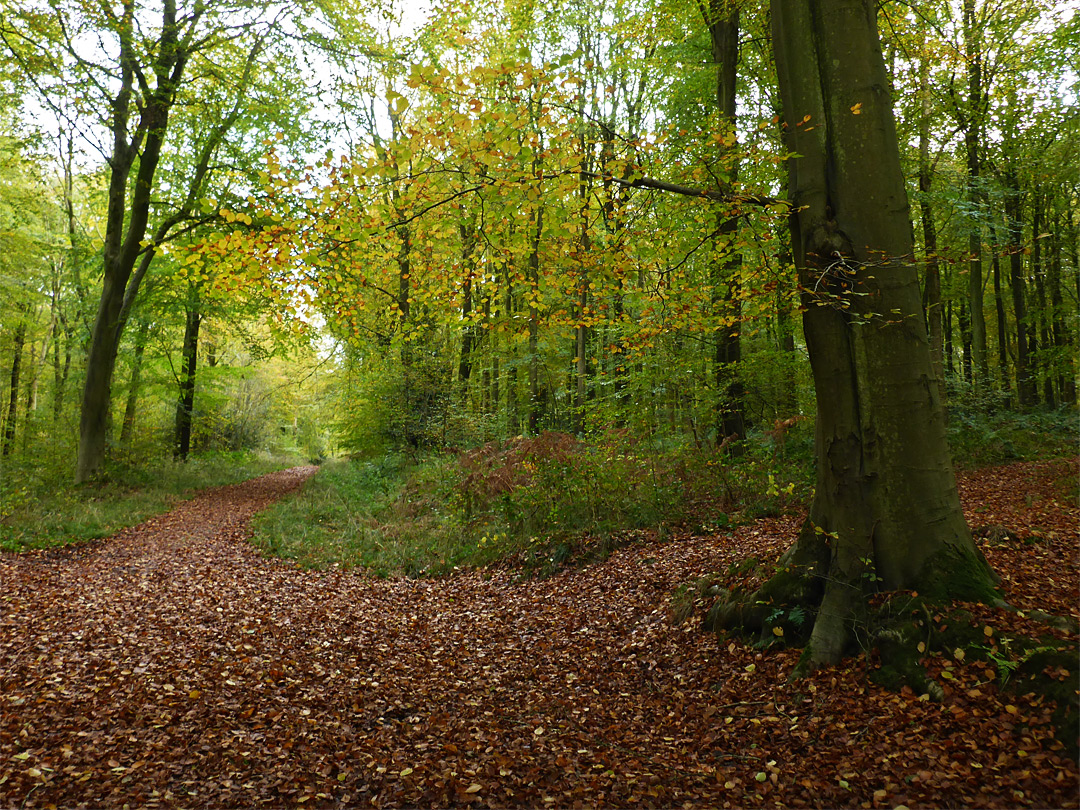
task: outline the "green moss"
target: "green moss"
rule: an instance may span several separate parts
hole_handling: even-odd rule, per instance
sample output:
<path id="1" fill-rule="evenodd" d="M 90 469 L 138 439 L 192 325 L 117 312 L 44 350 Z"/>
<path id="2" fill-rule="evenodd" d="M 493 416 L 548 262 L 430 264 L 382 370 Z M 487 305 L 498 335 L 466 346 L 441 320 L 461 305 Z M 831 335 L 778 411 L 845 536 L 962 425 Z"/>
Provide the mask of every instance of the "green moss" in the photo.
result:
<path id="1" fill-rule="evenodd" d="M 986 561 L 977 549 L 967 552 L 954 546 L 946 546 L 927 562 L 920 577 L 920 593 L 931 601 L 942 602 L 957 600 L 993 604 L 1001 598 L 996 589 L 995 576 Z"/>

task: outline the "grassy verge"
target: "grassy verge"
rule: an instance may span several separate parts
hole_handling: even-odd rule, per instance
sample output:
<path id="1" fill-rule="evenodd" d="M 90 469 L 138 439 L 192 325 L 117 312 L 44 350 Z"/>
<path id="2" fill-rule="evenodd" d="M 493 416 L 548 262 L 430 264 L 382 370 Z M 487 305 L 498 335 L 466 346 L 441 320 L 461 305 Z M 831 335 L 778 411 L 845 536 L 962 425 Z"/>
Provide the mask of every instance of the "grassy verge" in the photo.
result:
<path id="1" fill-rule="evenodd" d="M 373 461 L 337 461 L 326 464 L 298 495 L 284 499 L 256 518 L 254 542 L 267 553 L 311 567 L 363 567 L 378 575 L 441 575 L 457 568 L 486 566 L 500 561 L 545 574 L 569 562 L 601 558 L 645 529 L 664 533 L 675 527 L 691 532 L 713 531 L 738 521 L 780 512 L 807 499 L 810 483 L 805 459 L 793 463 L 767 436 L 752 444 L 744 456 L 735 461 L 710 450 L 659 451 L 623 441 L 580 442 L 565 434 L 551 433 L 489 445 L 458 456 L 436 456 L 411 465 L 402 456 Z M 787 456 L 798 451 L 789 443 Z"/>
<path id="2" fill-rule="evenodd" d="M 278 469 L 302 463 L 299 458 L 269 457 L 263 454 L 215 453 L 191 458 L 185 465 L 167 461 L 137 466 L 111 464 L 103 481 L 82 485 L 72 483 L 72 470 L 66 465 L 25 460 L 5 460 L 0 470 L 0 551 L 11 551 L 58 546 L 109 536 L 122 528 L 136 524 L 154 515 L 162 513 L 200 489 L 234 483 Z"/>

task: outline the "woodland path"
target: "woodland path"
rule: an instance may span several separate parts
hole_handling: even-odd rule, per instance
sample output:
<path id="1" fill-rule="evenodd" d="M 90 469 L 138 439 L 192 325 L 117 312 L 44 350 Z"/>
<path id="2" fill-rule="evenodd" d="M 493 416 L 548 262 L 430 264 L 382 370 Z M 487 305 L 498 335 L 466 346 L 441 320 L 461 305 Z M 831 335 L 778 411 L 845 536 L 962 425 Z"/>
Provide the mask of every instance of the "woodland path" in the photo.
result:
<path id="1" fill-rule="evenodd" d="M 1049 707 L 1033 697 L 999 692 L 985 663 L 933 660 L 930 668 L 951 670 L 943 704 L 882 690 L 867 682 L 868 658 L 788 684 L 798 652 L 760 651 L 698 632 L 700 614 L 675 627 L 668 616 L 674 587 L 750 555 L 775 555 L 791 540 L 798 515 L 763 521 L 717 536 L 633 542 L 603 562 L 538 581 L 523 581 L 512 571 L 470 572 L 439 580 L 381 580 L 341 571 L 315 572 L 261 556 L 244 541 L 249 516 L 302 483 L 314 469 L 298 468 L 206 492 L 171 512 L 100 543 L 55 551 L 0 555 L 0 807 L 187 807 L 440 806 L 877 807 L 916 806 L 1077 807 L 1078 767 L 1050 736 Z M 999 523 L 1037 543 L 1008 542 L 985 547 L 1016 605 L 1075 615 L 1078 611 L 1076 460 L 996 467 L 963 477 L 962 491 L 972 525 Z M 1022 619 L 987 611 L 984 619 L 1000 634 Z"/>

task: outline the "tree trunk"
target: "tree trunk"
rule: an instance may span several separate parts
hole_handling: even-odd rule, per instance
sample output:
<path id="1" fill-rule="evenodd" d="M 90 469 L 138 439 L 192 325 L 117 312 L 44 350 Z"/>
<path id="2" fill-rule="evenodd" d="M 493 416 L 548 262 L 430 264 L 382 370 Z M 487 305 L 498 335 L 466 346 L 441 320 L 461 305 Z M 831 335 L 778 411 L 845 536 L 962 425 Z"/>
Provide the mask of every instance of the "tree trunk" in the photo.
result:
<path id="1" fill-rule="evenodd" d="M 989 230 L 993 248 L 992 259 L 992 275 L 996 316 L 998 368 L 1001 388 L 1005 394 L 1011 396 L 1010 376 L 1008 370 L 1008 335 L 1007 322 L 1002 289 L 999 248 L 996 227 L 990 219 Z"/>
<path id="2" fill-rule="evenodd" d="M 473 299 L 473 275 L 471 261 L 477 238 L 476 230 L 461 222 L 459 230 L 462 241 L 462 251 L 461 255 L 462 271 L 466 276 L 462 286 L 462 316 L 463 324 L 458 373 L 463 402 L 467 401 L 468 385 L 471 374 L 473 361 L 472 356 L 476 340 L 476 326 L 472 321 Z"/>
<path id="3" fill-rule="evenodd" d="M 1064 307 L 1061 285 L 1062 253 L 1062 234 L 1064 230 L 1064 223 L 1056 216 L 1051 230 L 1049 266 L 1047 281 L 1049 288 L 1051 315 L 1051 332 L 1054 349 L 1054 369 L 1059 401 L 1063 404 L 1075 403 L 1075 373 L 1073 368 L 1074 354 L 1071 350 L 1071 342 L 1065 322 Z"/>
<path id="4" fill-rule="evenodd" d="M 1007 219 L 1009 258 L 1009 272 L 1011 295 L 1016 326 L 1016 361 L 1017 403 L 1022 410 L 1036 403 L 1037 395 L 1030 359 L 1028 338 L 1029 318 L 1026 303 L 1026 284 L 1023 268 L 1022 198 L 1015 169 L 1010 169 L 1006 174 L 1005 208 Z"/>
<path id="5" fill-rule="evenodd" d="M 1038 310 L 1039 334 L 1038 344 L 1040 348 L 1035 355 L 1038 368 L 1043 376 L 1043 400 L 1048 407 L 1053 408 L 1055 404 L 1052 369 L 1050 360 L 1051 344 L 1049 323 L 1050 319 L 1046 296 L 1045 272 L 1042 254 L 1044 201 L 1041 195 L 1035 194 L 1033 202 L 1033 230 L 1032 265 Z"/>
<path id="6" fill-rule="evenodd" d="M 10 377 L 9 399 L 4 422 L 4 432 L 2 450 L 2 455 L 7 458 L 14 450 L 17 426 L 18 398 L 23 354 L 27 329 L 26 319 L 24 314 L 16 327 L 13 337 L 13 353 Z"/>
<path id="7" fill-rule="evenodd" d="M 964 0 L 963 11 L 965 46 L 967 51 L 968 105 L 964 136 L 968 174 L 967 193 L 970 214 L 974 219 L 969 226 L 969 269 L 968 284 L 972 354 L 976 385 L 988 384 L 987 340 L 983 302 L 983 288 L 981 206 L 980 174 L 981 170 L 981 128 L 983 100 L 981 38 L 975 22 L 974 0 Z"/>
<path id="8" fill-rule="evenodd" d="M 174 460 L 186 461 L 190 452 L 197 362 L 198 339 L 201 322 L 200 304 L 198 290 L 192 289 L 186 312 L 186 319 L 179 386 L 179 395 L 176 408 L 174 438 Z"/>
<path id="9" fill-rule="evenodd" d="M 968 308 L 969 299 L 961 298 L 959 303 L 958 324 L 960 332 L 962 355 L 961 362 L 964 380 L 970 385 L 974 385 L 972 354 L 972 333 L 971 320 Z"/>
<path id="10" fill-rule="evenodd" d="M 532 215 L 533 223 L 532 243 L 528 263 L 528 289 L 526 294 L 529 302 L 528 321 L 529 387 L 528 428 L 530 435 L 536 435 L 538 431 L 540 411 L 538 338 L 539 330 L 539 253 L 543 224 L 543 210 L 539 207 Z"/>
<path id="11" fill-rule="evenodd" d="M 98 474 L 105 459 L 110 416 L 112 383 L 118 347 L 128 313 L 155 252 L 156 239 L 145 245 L 154 180 L 168 126 L 170 111 L 189 55 L 185 44 L 180 43 L 174 0 L 165 0 L 162 7 L 162 29 L 153 66 L 159 83 L 139 107 L 139 123 L 133 134 L 129 128 L 139 56 L 133 38 L 135 4 L 125 2 L 119 26 L 120 49 L 117 94 L 114 99 L 110 125 L 112 143 L 105 229 L 102 292 L 92 330 L 82 402 L 76 480 L 82 482 Z M 204 10 L 200 8 L 186 23 L 201 16 Z M 135 182 L 129 182 L 132 169 L 137 166 Z"/>
<path id="12" fill-rule="evenodd" d="M 738 217 L 720 211 L 717 215 L 718 234 L 721 244 L 729 250 L 727 257 L 717 256 L 713 270 L 713 307 L 722 320 L 716 334 L 714 352 L 714 383 L 716 391 L 716 444 L 730 437 L 740 440 L 745 439 L 744 391 L 738 368 L 741 361 L 741 307 L 740 284 L 741 256 L 731 250 L 738 228 Z M 733 0 L 710 0 L 707 18 L 710 34 L 713 59 L 717 66 L 717 100 L 724 144 L 721 148 L 722 169 L 727 169 L 730 175 L 729 188 L 737 181 L 738 171 L 736 132 L 738 41 L 740 26 L 739 5 Z"/>
<path id="13" fill-rule="evenodd" d="M 130 448 L 134 429 L 141 383 L 141 373 L 146 345 L 149 332 L 149 320 L 141 320 L 136 335 L 131 371 L 120 437 L 120 445 L 124 448 Z"/>
<path id="14" fill-rule="evenodd" d="M 974 544 L 962 512 L 946 440 L 943 404 L 934 377 L 922 308 L 897 137 L 876 24 L 875 0 L 772 0 L 773 39 L 790 151 L 798 156 L 789 163 L 792 243 L 803 292 L 804 324 L 818 404 L 816 432 L 817 484 L 808 520 L 777 574 L 755 594 L 723 601 L 711 613 L 712 627 L 757 632 L 770 639 L 778 607 L 794 605 L 815 610 L 806 661 L 813 666 L 836 662 L 851 643 L 854 624 L 866 613 L 866 598 L 877 589 L 916 589 L 927 597 L 990 598 L 994 576 Z"/>
<path id="15" fill-rule="evenodd" d="M 952 301 L 947 301 L 944 323 L 945 337 L 945 354 L 946 370 L 949 375 L 955 374 L 952 317 Z"/>
<path id="16" fill-rule="evenodd" d="M 921 102 L 919 125 L 919 200 L 925 262 L 924 279 L 925 310 L 929 334 L 931 360 L 941 399 L 945 401 L 944 366 L 943 359 L 943 327 L 940 272 L 937 231 L 930 196 L 934 171 L 930 158 L 930 130 L 932 114 L 932 101 L 929 86 L 929 57 L 924 57 L 919 64 L 919 82 Z"/>
<path id="17" fill-rule="evenodd" d="M 519 431 L 517 401 L 518 393 L 518 360 L 517 345 L 512 333 L 514 294 L 512 263 L 507 261 L 505 271 L 504 317 L 507 331 L 507 345 L 508 351 L 505 388 L 506 420 L 509 435 L 516 435 Z"/>

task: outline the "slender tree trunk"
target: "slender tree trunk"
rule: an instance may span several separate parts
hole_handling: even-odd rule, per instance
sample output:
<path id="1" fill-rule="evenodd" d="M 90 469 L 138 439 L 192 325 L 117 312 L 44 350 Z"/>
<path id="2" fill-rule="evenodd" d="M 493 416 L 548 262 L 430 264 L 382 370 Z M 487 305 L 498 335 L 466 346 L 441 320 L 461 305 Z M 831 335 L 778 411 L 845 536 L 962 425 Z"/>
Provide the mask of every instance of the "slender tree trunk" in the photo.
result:
<path id="1" fill-rule="evenodd" d="M 179 389 L 179 396 L 176 409 L 174 436 L 174 460 L 186 461 L 190 452 L 196 382 L 198 340 L 202 316 L 198 291 L 193 289 L 187 306 Z"/>
<path id="2" fill-rule="evenodd" d="M 11 455 L 15 448 L 18 413 L 18 405 L 22 359 L 27 331 L 26 315 L 22 314 L 13 334 L 12 362 L 9 380 L 9 396 L 4 424 L 4 432 L 2 450 L 2 455 L 6 457 Z"/>
<path id="3" fill-rule="evenodd" d="M 141 374 L 150 325 L 148 320 L 140 320 L 138 330 L 136 334 L 131 370 L 120 437 L 120 446 L 126 449 L 130 448 L 133 437 L 137 408 L 141 385 Z"/>
<path id="4" fill-rule="evenodd" d="M 462 286 L 462 316 L 463 324 L 458 374 L 458 379 L 461 386 L 463 402 L 467 400 L 469 379 L 471 375 L 473 360 L 472 355 L 476 340 L 476 328 L 472 321 L 473 299 L 473 274 L 471 262 L 477 239 L 476 230 L 463 223 L 458 226 L 462 241 L 462 271 L 465 275 L 465 280 Z"/>
<path id="5" fill-rule="evenodd" d="M 512 338 L 513 333 L 511 329 L 514 311 L 514 290 L 511 263 L 507 262 L 505 270 L 504 317 L 506 324 L 508 338 L 507 343 L 508 351 L 505 389 L 506 419 L 509 435 L 516 435 L 519 431 L 517 396 L 518 396 L 518 360 L 516 342 Z"/>
<path id="6" fill-rule="evenodd" d="M 1075 374 L 1073 366 L 1075 356 L 1071 350 L 1071 342 L 1064 319 L 1064 308 L 1061 284 L 1062 254 L 1062 234 L 1064 230 L 1064 223 L 1056 216 L 1051 230 L 1049 266 L 1047 281 L 1049 289 L 1051 312 L 1051 332 L 1054 348 L 1054 369 L 1059 400 L 1063 404 L 1075 403 Z"/>
<path id="7" fill-rule="evenodd" d="M 996 322 L 997 332 L 997 352 L 1000 383 L 1002 390 L 1007 396 L 1011 394 L 1010 378 L 1008 368 L 1008 329 L 1002 289 L 1000 261 L 1000 253 L 996 228 L 991 219 L 989 226 L 992 247 L 992 275 L 995 299 Z"/>
<path id="8" fill-rule="evenodd" d="M 529 285 L 527 295 L 529 305 L 528 326 L 529 384 L 528 429 L 531 436 L 538 433 L 540 410 L 538 337 L 539 333 L 539 279 L 540 243 L 543 226 L 543 209 L 537 208 L 532 215 L 532 243 L 528 263 Z"/>
<path id="9" fill-rule="evenodd" d="M 877 3 L 873 0 L 772 0 L 773 43 L 792 159 L 789 164 L 792 242 L 804 297 L 804 327 L 817 396 L 817 485 L 809 517 L 795 545 L 781 561 L 781 572 L 749 597 L 721 602 L 712 613 L 713 627 L 738 627 L 770 638 L 777 606 L 800 604 L 816 610 L 806 660 L 811 666 L 837 661 L 851 640 L 851 622 L 865 614 L 867 597 L 876 589 L 915 589 L 930 597 L 989 598 L 993 575 L 975 547 L 963 516 L 946 440 L 944 410 L 933 375 L 916 266 L 912 262 L 912 232 L 890 96 L 877 31 Z M 853 98 L 861 104 L 859 116 L 852 113 Z"/>
<path id="10" fill-rule="evenodd" d="M 970 300 L 962 298 L 959 303 L 958 323 L 960 332 L 962 351 L 962 366 L 964 379 L 970 385 L 974 385 L 973 367 L 972 334 L 971 320 L 968 308 Z"/>
<path id="11" fill-rule="evenodd" d="M 952 318 L 952 301 L 947 301 L 944 324 L 945 334 L 945 352 L 946 368 L 949 375 L 955 375 Z"/>
<path id="12" fill-rule="evenodd" d="M 741 359 L 741 317 L 740 272 L 743 258 L 732 249 L 738 229 L 738 217 L 720 211 L 716 217 L 719 242 L 726 250 L 726 256 L 716 255 L 712 272 L 713 308 L 722 320 L 716 333 L 713 362 L 716 397 L 716 439 L 717 445 L 730 437 L 740 440 L 745 438 L 746 428 L 743 402 L 745 394 L 738 370 Z M 717 101 L 724 144 L 720 147 L 722 168 L 730 173 L 729 189 L 737 180 L 739 167 L 736 152 L 737 77 L 740 12 L 737 0 L 710 0 L 707 11 L 703 8 L 709 28 L 713 60 L 717 67 Z"/>
<path id="13" fill-rule="evenodd" d="M 1016 362 L 1017 400 L 1020 408 L 1025 409 L 1034 404 L 1037 398 L 1034 378 L 1032 372 L 1028 341 L 1029 319 L 1026 303 L 1026 282 L 1023 270 L 1022 198 L 1015 169 L 1010 168 L 1006 175 L 1006 185 L 1005 206 L 1008 223 L 1009 263 L 1009 275 L 1011 295 L 1016 326 Z"/>
<path id="14" fill-rule="evenodd" d="M 983 301 L 983 282 L 980 172 L 981 168 L 981 126 L 983 102 L 981 36 L 976 24 L 974 0 L 964 0 L 963 11 L 965 45 L 967 53 L 968 93 L 968 106 L 965 133 L 965 145 L 968 175 L 968 205 L 974 220 L 969 227 L 969 271 L 968 282 L 972 359 L 979 386 L 988 383 L 987 341 Z"/>
<path id="15" fill-rule="evenodd" d="M 1032 264 L 1038 310 L 1039 334 L 1038 344 L 1040 348 L 1036 356 L 1037 366 L 1042 375 L 1044 403 L 1052 409 L 1056 404 L 1053 384 L 1052 365 L 1050 361 L 1051 348 L 1050 329 L 1050 315 L 1047 305 L 1045 275 L 1042 253 L 1044 201 L 1041 195 L 1035 194 L 1033 202 L 1033 231 Z"/>
<path id="16" fill-rule="evenodd" d="M 64 355 L 63 362 L 60 361 L 60 346 L 59 333 L 53 345 L 54 351 L 53 359 L 54 367 L 53 422 L 59 421 L 62 412 L 72 358 L 73 329 L 61 313 L 61 322 L 63 333 Z"/>
<path id="17" fill-rule="evenodd" d="M 945 392 L 943 352 L 943 328 L 940 273 L 937 230 L 930 195 L 933 178 L 933 166 L 930 159 L 930 130 L 932 115 L 932 101 L 929 86 L 929 58 L 925 57 L 920 61 L 919 80 L 921 107 L 919 126 L 919 200 L 925 262 L 924 278 L 925 306 L 929 336 L 931 359 L 941 399 L 946 402 Z"/>

